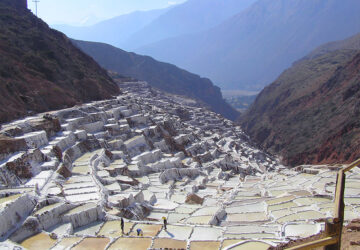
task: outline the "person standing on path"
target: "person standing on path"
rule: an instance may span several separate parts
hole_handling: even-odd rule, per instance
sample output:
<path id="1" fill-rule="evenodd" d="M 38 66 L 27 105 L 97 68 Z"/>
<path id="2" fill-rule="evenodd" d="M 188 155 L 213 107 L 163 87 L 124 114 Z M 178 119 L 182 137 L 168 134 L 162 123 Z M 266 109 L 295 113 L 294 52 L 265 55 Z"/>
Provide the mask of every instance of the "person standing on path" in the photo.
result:
<path id="1" fill-rule="evenodd" d="M 167 221 L 166 217 L 162 217 L 163 221 L 164 229 L 167 230 Z"/>
<path id="2" fill-rule="evenodd" d="M 121 224 L 121 229 L 123 235 L 124 233 L 124 221 L 122 217 L 120 222 Z"/>

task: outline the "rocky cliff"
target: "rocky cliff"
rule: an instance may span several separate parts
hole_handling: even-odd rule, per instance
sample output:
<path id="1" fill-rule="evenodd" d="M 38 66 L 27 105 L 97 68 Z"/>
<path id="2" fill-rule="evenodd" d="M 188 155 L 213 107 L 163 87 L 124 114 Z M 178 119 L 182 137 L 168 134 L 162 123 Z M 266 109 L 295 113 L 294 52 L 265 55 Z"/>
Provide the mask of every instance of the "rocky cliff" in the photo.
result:
<path id="1" fill-rule="evenodd" d="M 49 28 L 47 24 L 33 15 L 26 7 L 26 1 L 19 1 L 0 0 L 0 124 L 36 112 L 42 112 L 71 106 L 80 103 L 108 98 L 119 93 L 119 89 L 106 72 L 91 58 L 72 45 L 71 41 L 63 34 Z"/>
<path id="2" fill-rule="evenodd" d="M 284 72 L 276 81 L 262 91 L 245 116 L 241 120 L 243 127 L 256 142 L 263 148 L 273 153 L 281 154 L 283 161 L 289 165 L 327 163 L 350 162 L 360 156 L 360 55 L 359 36 L 355 36 L 347 40 L 322 46 Z"/>
<path id="3" fill-rule="evenodd" d="M 90 42 L 78 41 L 73 40 L 74 44 L 80 48 L 86 53 L 91 56 L 103 67 L 111 71 L 114 71 L 122 75 L 129 76 L 141 80 L 146 81 L 152 86 L 164 91 L 174 94 L 182 95 L 202 101 L 206 105 L 213 111 L 221 114 L 225 117 L 232 120 L 236 119 L 239 113 L 228 104 L 223 98 L 219 87 L 215 86 L 209 79 L 201 77 L 179 68 L 174 65 L 157 61 L 150 57 L 138 55 L 134 53 L 130 53 L 107 44 Z"/>

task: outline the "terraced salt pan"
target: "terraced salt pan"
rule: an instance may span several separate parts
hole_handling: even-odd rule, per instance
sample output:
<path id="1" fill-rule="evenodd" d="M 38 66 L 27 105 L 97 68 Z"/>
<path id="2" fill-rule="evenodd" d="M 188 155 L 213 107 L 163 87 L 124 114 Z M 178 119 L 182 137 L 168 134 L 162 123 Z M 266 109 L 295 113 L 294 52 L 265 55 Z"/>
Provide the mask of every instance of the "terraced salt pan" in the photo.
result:
<path id="1" fill-rule="evenodd" d="M 81 188 L 92 187 L 94 186 L 93 182 L 82 182 L 78 183 L 68 184 L 64 185 L 64 190 L 71 189 L 76 189 Z"/>
<path id="2" fill-rule="evenodd" d="M 325 217 L 325 214 L 321 213 L 317 211 L 303 211 L 305 212 L 300 212 L 282 217 L 277 220 L 278 223 L 282 223 L 294 221 L 311 220 L 313 220 L 323 218 Z"/>
<path id="3" fill-rule="evenodd" d="M 64 236 L 68 234 L 72 228 L 72 227 L 71 223 L 64 223 L 62 224 L 58 224 L 46 230 L 49 233 L 54 233 L 59 236 Z"/>
<path id="4" fill-rule="evenodd" d="M 168 223 L 178 223 L 185 219 L 189 217 L 189 215 L 188 214 L 184 214 L 170 213 L 168 217 Z"/>
<path id="5" fill-rule="evenodd" d="M 61 250 L 66 249 L 79 242 L 83 239 L 79 237 L 74 237 L 72 238 L 65 238 L 61 239 L 61 240 L 56 246 L 51 249 L 53 250 Z"/>
<path id="6" fill-rule="evenodd" d="M 81 163 L 89 163 L 90 160 L 93 155 L 100 152 L 102 150 L 97 150 L 93 152 L 88 152 L 84 154 L 80 157 L 74 161 L 74 163 L 75 165 Z"/>
<path id="7" fill-rule="evenodd" d="M 184 214 L 189 214 L 193 213 L 196 209 L 198 209 L 197 207 L 191 208 L 192 207 L 187 207 L 180 205 L 179 207 L 175 209 L 176 214 L 177 213 Z"/>
<path id="8" fill-rule="evenodd" d="M 133 250 L 146 249 L 150 248 L 150 247 L 152 243 L 152 239 L 150 238 L 119 238 L 113 243 L 112 243 L 108 249 L 109 250 L 120 250 L 118 249 L 125 250 Z"/>
<path id="9" fill-rule="evenodd" d="M 13 201 L 22 196 L 22 194 L 16 194 L 18 195 L 13 195 L 6 197 L 0 198 L 0 208 Z"/>
<path id="10" fill-rule="evenodd" d="M 158 199 L 154 206 L 154 208 L 164 210 L 173 210 L 179 206 L 179 204 L 173 202 L 165 199 Z"/>
<path id="11" fill-rule="evenodd" d="M 304 238 L 317 234 L 321 230 L 321 226 L 318 224 L 288 224 L 290 225 L 286 225 L 284 230 L 286 238 L 287 237 L 300 237 Z"/>
<path id="12" fill-rule="evenodd" d="M 95 249 L 105 249 L 106 246 L 110 243 L 110 239 L 108 238 L 85 238 L 78 244 L 76 246 L 71 249 L 76 250 L 84 250 Z"/>
<path id="13" fill-rule="evenodd" d="M 328 198 L 312 197 L 308 197 L 304 198 L 298 198 L 294 200 L 294 202 L 301 206 L 311 205 L 316 204 L 326 203 L 331 201 L 332 200 Z"/>
<path id="14" fill-rule="evenodd" d="M 226 208 L 226 212 L 229 214 L 238 213 L 242 213 L 259 212 L 265 212 L 265 204 L 263 203 L 254 203 L 256 204 L 251 204 L 247 205 L 239 206 L 230 207 Z"/>
<path id="15" fill-rule="evenodd" d="M 88 193 L 90 194 L 85 194 L 71 195 L 66 197 L 66 201 L 67 200 L 74 203 L 89 201 L 95 201 L 100 199 L 100 196 L 96 193 Z"/>
<path id="16" fill-rule="evenodd" d="M 226 221 L 231 222 L 254 222 L 267 221 L 268 219 L 267 215 L 264 213 L 244 213 L 240 214 L 228 214 L 226 220 Z"/>
<path id="17" fill-rule="evenodd" d="M 310 196 L 312 194 L 308 191 L 304 190 L 297 190 L 299 191 L 295 191 L 288 193 L 291 195 L 300 196 L 304 196 L 302 197 L 306 196 Z"/>
<path id="18" fill-rule="evenodd" d="M 296 207 L 299 205 L 295 203 L 291 201 L 292 202 L 288 202 L 272 205 L 267 207 L 268 211 L 273 211 L 285 209 Z"/>
<path id="19" fill-rule="evenodd" d="M 221 238 L 223 232 L 220 228 L 208 227 L 195 227 L 192 234 L 190 239 L 193 241 L 209 241 L 216 240 L 220 238 Z"/>
<path id="20" fill-rule="evenodd" d="M 160 187 L 152 186 L 148 188 L 149 191 L 155 193 L 164 193 L 164 192 L 166 193 L 169 189 L 166 187 Z"/>
<path id="21" fill-rule="evenodd" d="M 105 185 L 109 190 L 109 200 L 116 194 L 130 195 L 142 189 L 146 201 L 154 193 L 158 199 L 146 222 L 125 223 L 125 232 L 131 235 L 122 235 L 120 228 L 120 221 L 98 222 L 75 230 L 75 234 L 105 236 L 105 244 L 110 239 L 114 241 L 110 249 L 146 249 L 150 247 L 159 247 L 168 245 L 182 247 L 185 241 L 193 248 L 200 247 L 204 249 L 218 249 L 220 245 L 220 239 L 225 239 L 222 246 L 225 247 L 226 239 L 235 239 L 231 243 L 242 243 L 240 239 L 267 239 L 278 242 L 283 241 L 287 237 L 297 237 L 305 231 L 311 231 L 309 225 L 313 226 L 313 219 L 306 218 L 328 217 L 331 212 L 333 204 L 331 198 L 325 200 L 309 199 L 312 193 L 325 194 L 325 187 L 334 187 L 329 183 L 336 177 L 336 173 L 328 172 L 316 175 L 302 174 L 292 170 L 278 168 L 279 173 L 265 172 L 263 176 L 247 177 L 241 182 L 238 175 L 231 177 L 228 181 L 220 180 L 218 176 L 221 170 L 216 167 L 206 179 L 201 176 L 193 180 L 185 178 L 180 181 L 170 181 L 164 185 L 160 183 L 159 173 L 150 174 L 142 173 L 143 169 L 137 165 L 136 155 L 128 155 L 120 150 L 120 140 L 125 141 L 135 137 L 141 133 L 149 134 L 149 128 L 144 126 L 142 131 L 130 130 L 123 134 L 119 135 L 119 144 L 115 145 L 114 138 L 104 138 L 105 142 L 115 149 L 114 155 L 130 159 L 134 156 L 131 163 L 126 163 L 122 160 L 116 160 L 107 168 L 99 167 L 96 174 L 104 178 Z M 94 152 L 83 155 L 73 163 L 73 175 L 63 186 L 67 200 L 88 202 L 93 199 L 100 202 L 101 185 L 87 172 L 92 172 L 89 162 Z M 240 155 L 231 144 L 240 141 L 230 130 L 223 135 L 218 127 L 219 138 L 224 137 L 224 146 L 212 139 L 212 135 L 218 133 L 213 131 L 204 132 L 202 128 L 186 124 L 186 130 L 179 132 L 198 136 L 185 146 L 191 149 L 199 157 L 206 152 L 219 148 L 230 155 L 235 159 L 242 159 L 245 165 L 256 165 L 250 158 Z M 191 157 L 176 156 L 169 154 L 165 144 L 162 158 L 158 161 L 167 161 L 174 156 L 183 159 L 183 164 L 196 168 L 206 173 L 206 167 L 214 167 L 214 162 L 205 162 L 202 168 L 195 163 Z M 185 198 L 188 193 L 193 192 L 192 187 L 205 184 L 206 190 L 201 188 L 196 194 L 206 199 L 202 205 L 192 205 L 184 204 Z M 125 170 L 128 164 L 132 164 L 127 169 L 134 170 L 130 174 L 145 176 L 135 178 L 143 185 L 135 186 L 119 184 L 133 179 L 121 175 L 117 175 L 117 171 Z M 219 223 L 223 228 L 213 227 L 208 224 L 220 207 L 225 207 L 227 214 Z M 345 217 L 350 218 L 360 213 L 359 209 L 349 203 L 359 205 L 348 197 Z M 107 108 L 111 106 L 106 103 L 93 108 L 106 112 L 108 117 L 119 117 Z M 352 174 L 349 180 L 352 184 L 348 188 L 348 192 L 357 192 L 358 186 L 356 176 Z M 288 230 L 292 230 L 294 236 L 282 235 L 282 230 L 288 222 L 298 221 L 296 226 L 288 225 Z M 107 219 L 112 218 L 120 212 L 119 208 L 104 209 Z M 262 243 L 256 242 L 250 245 L 246 244 L 235 247 L 241 249 L 264 247 Z M 71 223 L 67 223 L 56 228 L 60 236 L 70 229 Z M 191 120 L 189 124 L 205 124 L 208 115 L 201 111 L 201 122 Z M 170 224 L 167 231 L 163 229 L 161 224 L 163 216 L 167 217 Z M 136 103 L 136 111 L 124 104 L 124 108 L 130 110 L 135 115 L 140 109 L 140 104 Z M 51 182 L 51 192 L 60 193 L 60 188 Z M 144 232 L 144 237 L 136 237 L 136 228 L 141 228 Z M 164 122 L 164 116 L 154 114 L 154 121 Z M 242 149 L 247 155 L 250 150 L 245 142 Z M 116 124 L 116 119 L 111 118 L 106 123 Z M 91 244 L 83 241 L 86 247 L 92 248 Z M 128 95 L 126 100 L 133 100 L 133 96 Z M 96 239 L 103 245 L 104 238 Z M 127 120 L 121 120 L 120 124 L 126 124 Z M 86 207 L 80 207 L 78 211 L 86 210 Z M 79 239 L 67 241 L 76 243 Z M 155 132 L 159 125 L 152 128 Z M 156 141 L 165 141 L 156 137 Z M 113 177 L 109 177 L 107 169 L 110 173 Z M 130 154 L 143 153 L 139 151 Z M 136 97 L 137 102 L 142 100 Z M 165 109 L 169 106 L 166 102 Z"/>
<path id="22" fill-rule="evenodd" d="M 252 224 L 245 226 L 231 226 L 227 227 L 226 232 L 228 234 L 236 234 L 255 233 L 261 232 L 264 233 L 274 233 L 279 231 L 281 225 L 267 226 L 250 225 Z"/>
<path id="23" fill-rule="evenodd" d="M 183 241 L 171 239 L 166 239 L 158 238 L 160 239 L 155 239 L 153 244 L 153 248 L 158 249 L 186 249 L 187 243 L 186 241 Z"/>
<path id="24" fill-rule="evenodd" d="M 234 247 L 230 247 L 226 249 L 239 250 L 249 250 L 247 249 L 256 250 L 264 250 L 268 249 L 271 245 L 268 244 L 263 242 L 256 242 L 252 241 L 254 242 L 246 242 L 242 244 L 238 245 Z"/>
<path id="25" fill-rule="evenodd" d="M 49 211 L 58 206 L 62 204 L 60 203 L 56 203 L 49 205 L 42 208 L 35 212 L 34 215 L 38 215 Z"/>
<path id="26" fill-rule="evenodd" d="M 225 240 L 223 241 L 221 250 L 223 250 L 230 246 L 231 246 L 238 243 L 242 242 L 242 240 L 238 240 L 234 239 L 236 240 Z"/>
<path id="27" fill-rule="evenodd" d="M 77 166 L 73 167 L 72 172 L 74 174 L 79 174 L 83 175 L 88 174 L 90 173 L 90 169 L 89 166 L 85 165 L 81 166 Z"/>
<path id="28" fill-rule="evenodd" d="M 282 196 L 289 194 L 291 192 L 297 191 L 295 189 L 291 189 L 285 190 L 286 189 L 277 190 L 269 189 L 268 191 L 270 195 L 275 197 Z"/>
<path id="29" fill-rule="evenodd" d="M 168 224 L 167 229 L 168 230 L 162 229 L 158 237 L 163 238 L 169 238 L 179 240 L 187 240 L 190 236 L 193 230 L 193 228 L 192 227 L 184 226 L 169 225 Z"/>
<path id="30" fill-rule="evenodd" d="M 265 202 L 269 205 L 273 205 L 275 204 L 284 203 L 290 201 L 296 198 L 295 196 L 283 196 L 285 197 L 281 197 L 273 199 L 267 201 Z"/>
<path id="31" fill-rule="evenodd" d="M 72 184 L 77 183 L 87 182 L 88 183 L 93 181 L 92 177 L 90 176 L 75 176 L 71 177 L 66 181 L 65 186 L 68 184 Z"/>
<path id="32" fill-rule="evenodd" d="M 146 176 L 142 176 L 144 177 L 136 178 L 134 179 L 136 180 L 143 184 L 150 184 L 150 179 Z"/>
<path id="33" fill-rule="evenodd" d="M 354 188 L 350 188 L 346 187 L 345 190 L 345 196 L 353 197 L 355 196 L 359 196 L 360 194 L 360 189 Z"/>
<path id="34" fill-rule="evenodd" d="M 120 222 L 119 220 L 114 220 L 116 221 L 109 221 L 105 222 L 98 233 L 98 235 L 103 236 L 101 235 L 112 238 L 116 238 L 121 236 L 123 235 L 121 231 Z M 133 227 L 134 225 L 134 223 L 129 222 L 125 222 L 124 225 L 124 233 L 129 233 Z"/>
<path id="35" fill-rule="evenodd" d="M 205 250 L 203 249 L 212 250 L 218 250 L 220 247 L 220 242 L 216 241 L 192 241 L 190 244 L 190 249 L 193 250 Z"/>
<path id="36" fill-rule="evenodd" d="M 82 235 L 91 236 L 95 236 L 96 234 L 100 229 L 103 223 L 102 221 L 96 221 L 89 224 L 78 228 L 74 231 L 74 235 L 78 235 L 78 236 Z"/>
<path id="37" fill-rule="evenodd" d="M 171 196 L 171 201 L 181 204 L 185 203 L 186 195 L 187 194 L 175 194 Z"/>
<path id="38" fill-rule="evenodd" d="M 150 214 L 146 217 L 149 219 L 158 221 L 162 221 L 162 217 L 168 217 L 166 216 L 168 215 L 163 212 L 150 212 Z"/>
<path id="39" fill-rule="evenodd" d="M 136 224 L 133 229 L 131 233 L 129 234 L 132 236 L 137 236 L 137 233 L 136 231 L 139 227 L 143 232 L 143 236 L 146 237 L 154 237 L 158 234 L 162 227 L 162 225 L 150 224 Z"/>
<path id="40" fill-rule="evenodd" d="M 210 221 L 212 218 L 212 216 L 192 216 L 182 221 L 185 223 L 188 224 L 208 225 Z"/>
<path id="41" fill-rule="evenodd" d="M 27 239 L 22 242 L 21 241 L 21 246 L 22 246 L 27 249 L 45 250 L 49 249 L 55 245 L 56 244 L 56 240 L 51 239 L 49 235 L 45 233 L 40 233 Z"/>
<path id="42" fill-rule="evenodd" d="M 224 234 L 224 238 L 229 238 L 246 239 L 267 239 L 276 237 L 279 235 L 267 233 L 250 233 L 248 234 Z"/>
<path id="43" fill-rule="evenodd" d="M 68 196 L 82 194 L 96 193 L 98 190 L 98 188 L 93 186 L 88 187 L 73 189 L 65 189 L 64 192 L 66 196 Z"/>
<path id="44" fill-rule="evenodd" d="M 192 216 L 209 216 L 213 215 L 218 211 L 220 207 L 206 207 L 202 208 L 193 213 Z"/>
<path id="45" fill-rule="evenodd" d="M 88 203 L 83 205 L 82 205 L 68 211 L 66 214 L 67 215 L 75 214 L 86 210 L 92 208 L 94 208 L 98 205 L 95 203 Z"/>
<path id="46" fill-rule="evenodd" d="M 360 205 L 360 197 L 358 198 L 345 198 L 344 200 L 346 204 L 356 205 Z"/>

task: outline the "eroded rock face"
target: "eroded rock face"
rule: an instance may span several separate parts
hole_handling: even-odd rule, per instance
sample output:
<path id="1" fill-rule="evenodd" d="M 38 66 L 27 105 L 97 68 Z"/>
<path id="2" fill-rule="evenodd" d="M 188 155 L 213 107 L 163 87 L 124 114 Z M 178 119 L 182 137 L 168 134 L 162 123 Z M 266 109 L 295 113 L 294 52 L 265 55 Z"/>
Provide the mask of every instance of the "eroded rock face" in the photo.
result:
<path id="1" fill-rule="evenodd" d="M 188 194 L 186 198 L 185 203 L 190 204 L 201 204 L 199 205 L 203 204 L 204 198 L 199 197 L 198 195 L 191 193 L 193 194 Z"/>
<path id="2" fill-rule="evenodd" d="M 72 176 L 72 172 L 69 169 L 65 164 L 62 164 L 57 172 L 59 173 L 57 174 L 59 174 L 65 178 L 68 178 Z"/>
<path id="3" fill-rule="evenodd" d="M 20 151 L 24 151 L 28 148 L 26 143 L 25 139 L 15 138 L 3 135 L 0 135 L 0 160 L 3 160 L 10 156 L 14 153 Z"/>
<path id="4" fill-rule="evenodd" d="M 22 182 L 22 180 L 30 179 L 32 177 L 40 171 L 39 167 L 40 163 L 44 162 L 48 158 L 38 149 L 32 149 L 23 153 L 19 153 L 11 158 L 7 163 L 0 165 L 0 170 L 3 174 L 0 176 L 0 180 L 4 185 L 9 186 L 16 186 Z"/>

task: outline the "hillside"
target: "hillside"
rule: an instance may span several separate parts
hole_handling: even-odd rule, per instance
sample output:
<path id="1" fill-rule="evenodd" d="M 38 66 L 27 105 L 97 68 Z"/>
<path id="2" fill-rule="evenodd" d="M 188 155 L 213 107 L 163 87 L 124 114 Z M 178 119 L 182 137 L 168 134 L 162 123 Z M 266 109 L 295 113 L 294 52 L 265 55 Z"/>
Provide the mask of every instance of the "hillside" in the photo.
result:
<path id="1" fill-rule="evenodd" d="M 123 15 L 106 20 L 90 26 L 83 27 L 79 27 L 67 25 L 53 25 L 52 27 L 64 33 L 69 37 L 74 39 L 90 41 L 101 42 L 111 44 L 117 47 L 121 47 L 125 46 L 125 41 L 127 41 L 132 35 L 146 26 L 161 15 L 169 10 L 169 9 L 163 9 L 148 11 L 138 11 L 128 14 Z"/>
<path id="2" fill-rule="evenodd" d="M 151 56 L 158 60 L 169 62 L 192 72 L 209 77 L 219 86 L 226 89 L 238 89 L 259 90 L 277 78 L 283 70 L 291 66 L 292 62 L 301 58 L 322 44 L 331 41 L 344 39 L 360 31 L 360 1 L 356 0 L 313 0 L 309 1 L 301 0 L 259 0 L 248 8 L 217 26 L 206 31 L 170 38 L 138 48 L 134 52 Z"/>
<path id="3" fill-rule="evenodd" d="M 261 92 L 254 103 L 241 121 L 243 128 L 254 140 L 260 146 L 270 152 L 281 155 L 285 163 L 290 165 L 346 162 L 350 162 L 360 157 L 360 46 L 354 46 L 353 40 L 360 39 L 359 35 L 346 40 L 332 44 L 337 46 L 322 46 L 284 72 L 277 80 Z M 334 51 L 335 47 L 339 49 Z"/>
<path id="4" fill-rule="evenodd" d="M 114 71 L 122 75 L 127 76 L 146 81 L 152 86 L 164 91 L 175 94 L 183 95 L 203 101 L 206 104 L 214 111 L 221 114 L 225 117 L 233 120 L 237 118 L 238 114 L 232 107 L 223 100 L 222 95 L 219 88 L 213 85 L 210 80 L 188 72 L 170 64 L 159 62 L 149 57 L 138 55 L 134 53 L 130 53 L 106 44 L 80 41 L 72 41 L 86 53 L 91 56 L 103 67 L 111 71 Z"/>
<path id="5" fill-rule="evenodd" d="M 25 4 L 21 5 L 24 1 L 18 0 L 0 0 L 0 124 L 35 112 L 42 112 L 72 106 L 79 103 L 108 98 L 119 93 L 119 89 L 106 72 L 91 58 L 72 45 L 71 41 L 61 33 L 50 29 L 47 24 L 37 18 L 27 9 Z"/>

